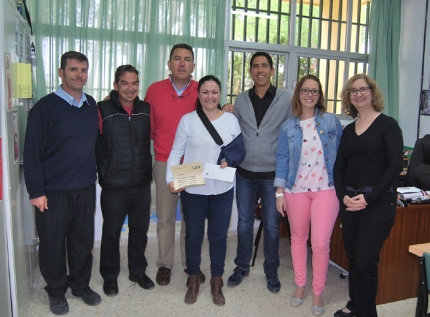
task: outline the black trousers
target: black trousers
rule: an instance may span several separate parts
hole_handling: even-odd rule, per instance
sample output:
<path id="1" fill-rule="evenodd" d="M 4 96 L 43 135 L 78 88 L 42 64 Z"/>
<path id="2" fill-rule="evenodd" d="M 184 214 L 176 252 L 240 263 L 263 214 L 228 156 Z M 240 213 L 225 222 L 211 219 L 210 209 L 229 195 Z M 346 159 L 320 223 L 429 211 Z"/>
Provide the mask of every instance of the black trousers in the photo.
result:
<path id="1" fill-rule="evenodd" d="M 101 206 L 103 217 L 103 223 L 101 249 L 100 264 L 100 273 L 105 281 L 113 280 L 117 280 L 120 270 L 120 259 L 119 242 L 121 233 L 121 229 L 126 215 L 128 215 L 128 226 L 129 230 L 128 247 L 128 260 L 129 274 L 136 276 L 144 273 L 148 264 L 145 256 L 145 252 L 147 244 L 147 233 L 149 225 L 151 194 L 150 183 L 143 185 L 125 189 L 107 189 L 103 188 L 101 194 Z"/>
<path id="2" fill-rule="evenodd" d="M 36 208 L 35 215 L 36 227 L 40 238 L 39 255 L 39 262 L 41 273 L 47 284 L 45 288 L 50 297 L 65 294 L 68 287 L 75 291 L 83 290 L 90 282 L 92 263 L 92 251 L 94 239 L 95 188 L 95 184 L 81 190 L 68 190 L 60 191 L 50 190 L 45 193 L 48 200 L 48 208 L 43 212 Z M 66 264 L 66 253 L 67 255 L 67 265 Z M 67 275 L 67 266 L 69 271 Z"/>
<path id="3" fill-rule="evenodd" d="M 346 211 L 345 205 L 341 203 L 340 212 L 346 253 L 349 259 L 349 292 L 350 300 L 347 304 L 347 308 L 356 314 L 357 317 L 373 317 L 377 316 L 376 303 L 376 298 L 378 287 L 378 265 L 380 257 L 380 252 L 384 243 L 393 227 L 396 210 L 395 200 L 391 199 L 387 199 L 382 202 L 359 211 Z"/>

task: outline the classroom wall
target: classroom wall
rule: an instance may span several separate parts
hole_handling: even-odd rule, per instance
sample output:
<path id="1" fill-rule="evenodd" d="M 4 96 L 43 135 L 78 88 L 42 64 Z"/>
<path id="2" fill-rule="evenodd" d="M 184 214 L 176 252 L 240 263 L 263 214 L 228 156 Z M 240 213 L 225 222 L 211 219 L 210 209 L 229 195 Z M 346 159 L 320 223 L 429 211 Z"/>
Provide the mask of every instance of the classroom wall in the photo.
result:
<path id="1" fill-rule="evenodd" d="M 430 116 L 420 116 L 419 113 L 419 109 L 421 86 L 421 79 L 423 55 L 425 18 L 426 0 L 403 0 L 402 5 L 402 19 L 399 66 L 399 123 L 403 132 L 404 144 L 408 146 L 414 146 L 417 137 L 418 121 L 420 117 L 420 137 L 430 133 Z"/>

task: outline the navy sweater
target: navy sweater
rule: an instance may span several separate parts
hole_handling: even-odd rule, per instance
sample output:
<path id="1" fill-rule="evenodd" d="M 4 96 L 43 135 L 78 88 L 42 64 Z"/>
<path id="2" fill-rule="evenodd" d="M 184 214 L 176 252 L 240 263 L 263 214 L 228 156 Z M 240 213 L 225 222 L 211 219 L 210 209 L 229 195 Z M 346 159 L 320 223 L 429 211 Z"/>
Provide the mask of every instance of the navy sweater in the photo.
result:
<path id="1" fill-rule="evenodd" d="M 45 190 L 72 190 L 85 188 L 96 182 L 96 165 L 95 148 L 98 130 L 98 115 L 96 102 L 91 96 L 86 95 L 88 101 L 79 108 L 72 106 L 55 94 L 51 93 L 39 100 L 29 112 L 24 147 L 24 173 L 27 190 L 31 199 L 45 195 Z"/>

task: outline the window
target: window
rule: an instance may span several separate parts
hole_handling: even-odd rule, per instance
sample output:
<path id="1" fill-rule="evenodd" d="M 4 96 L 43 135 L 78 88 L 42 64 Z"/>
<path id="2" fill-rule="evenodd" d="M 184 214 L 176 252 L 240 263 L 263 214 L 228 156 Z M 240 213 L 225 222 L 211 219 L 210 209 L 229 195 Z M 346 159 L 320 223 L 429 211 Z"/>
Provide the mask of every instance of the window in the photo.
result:
<path id="1" fill-rule="evenodd" d="M 229 59 L 228 72 L 229 76 L 227 80 L 227 97 L 228 95 L 227 102 L 234 103 L 235 97 L 242 92 L 253 87 L 253 82 L 249 74 L 250 64 L 250 60 L 253 52 L 229 51 Z M 272 78 L 272 83 L 278 87 L 283 87 L 284 77 L 285 56 L 272 54 L 272 58 L 274 63 L 275 72 Z"/>
<path id="2" fill-rule="evenodd" d="M 227 101 L 234 102 L 235 97 L 243 91 L 252 87 L 252 81 L 248 75 L 250 57 L 256 51 L 262 50 L 271 54 L 274 61 L 275 73 L 272 83 L 279 88 L 287 90 L 292 93 L 297 80 L 306 74 L 313 74 L 319 77 L 325 91 L 328 111 L 335 113 L 340 113 L 340 101 L 338 95 L 346 79 L 356 73 L 367 72 L 369 40 L 368 28 L 371 0 L 253 0 L 229 0 L 231 9 L 227 19 L 227 33 L 229 37 L 226 41 L 226 48 L 228 64 Z"/>
<path id="3" fill-rule="evenodd" d="M 148 1 L 134 0 L 127 1 L 107 0 L 40 0 L 31 2 L 29 7 L 31 15 L 38 18 L 33 19 L 36 50 L 41 66 L 36 69 L 36 77 L 39 84 L 35 85 L 35 96 L 36 100 L 51 91 L 55 90 L 59 83 L 58 70 L 60 56 L 66 51 L 75 50 L 84 53 L 89 58 L 89 79 L 84 91 L 94 96 L 96 100 L 101 100 L 111 91 L 115 69 L 122 64 L 133 64 L 140 72 L 140 89 L 139 94 L 142 99 L 145 95 L 146 89 L 151 83 L 166 78 L 169 72 L 167 64 L 171 47 L 176 43 L 187 43 L 194 48 L 196 66 L 193 76 L 197 79 L 207 74 L 211 74 L 221 77 L 223 73 L 223 59 L 225 19 L 225 0 L 152 0 Z"/>
<path id="4" fill-rule="evenodd" d="M 279 44 L 287 45 L 288 41 L 289 25 L 290 17 L 289 13 L 290 7 L 288 1 L 272 1 L 268 0 L 262 1 L 236 0 L 232 0 L 232 4 L 231 21 L 232 25 L 230 34 L 232 40 L 240 41 Z"/>

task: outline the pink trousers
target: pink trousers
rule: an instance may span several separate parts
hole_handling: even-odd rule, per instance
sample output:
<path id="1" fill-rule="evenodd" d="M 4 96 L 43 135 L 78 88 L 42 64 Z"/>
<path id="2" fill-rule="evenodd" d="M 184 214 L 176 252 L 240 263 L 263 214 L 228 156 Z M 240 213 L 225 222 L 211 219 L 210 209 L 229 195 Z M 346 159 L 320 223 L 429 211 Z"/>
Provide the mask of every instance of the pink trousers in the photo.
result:
<path id="1" fill-rule="evenodd" d="M 321 295 L 324 289 L 326 280 L 329 262 L 329 254 L 330 250 L 329 245 L 333 227 L 339 211 L 339 202 L 336 196 L 334 188 L 315 192 L 293 193 L 285 193 L 287 214 L 290 225 L 291 235 L 291 250 L 292 260 L 295 277 L 295 283 L 300 286 L 307 286 L 307 242 L 309 235 L 310 227 L 312 226 L 311 234 L 313 279 L 312 284 L 314 294 Z"/>

